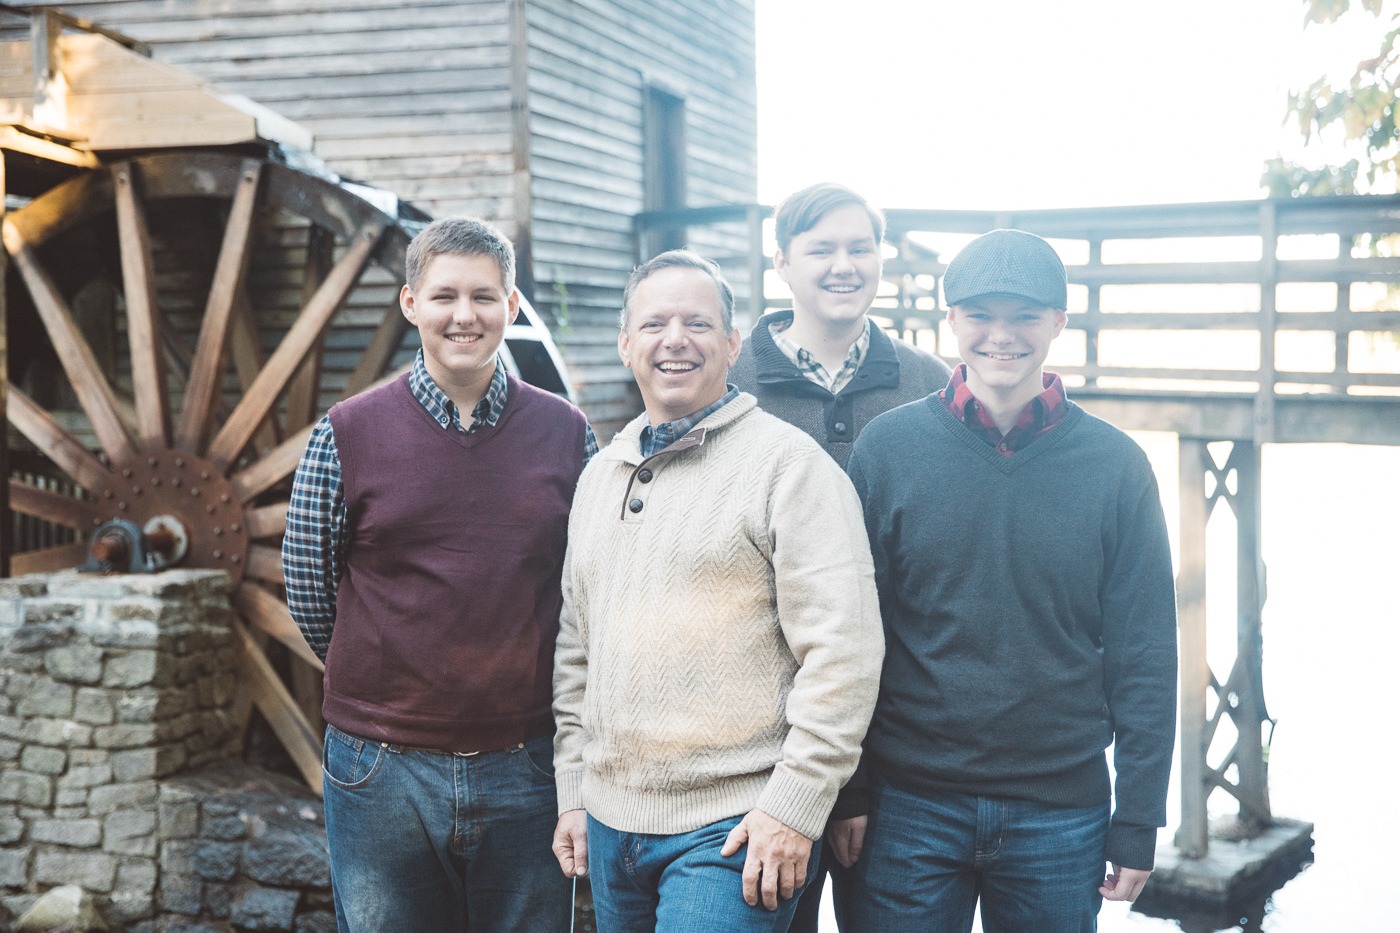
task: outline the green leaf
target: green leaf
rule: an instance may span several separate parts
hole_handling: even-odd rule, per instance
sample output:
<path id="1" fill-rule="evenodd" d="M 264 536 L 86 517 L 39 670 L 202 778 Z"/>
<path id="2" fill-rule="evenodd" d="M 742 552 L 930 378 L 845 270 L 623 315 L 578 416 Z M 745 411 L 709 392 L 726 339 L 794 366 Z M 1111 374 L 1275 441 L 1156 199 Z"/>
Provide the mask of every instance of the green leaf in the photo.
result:
<path id="1" fill-rule="evenodd" d="M 1284 126 L 1291 124 L 1309 147 L 1330 127 L 1340 131 L 1356 157 L 1336 166 L 1310 167 L 1275 158 L 1266 162 L 1261 184 L 1275 195 L 1313 195 L 1354 192 L 1363 177 L 1372 187 L 1382 183 L 1400 185 L 1400 130 L 1397 126 L 1397 110 L 1400 106 L 1400 12 L 1391 14 L 1387 30 L 1373 56 L 1358 56 L 1354 72 L 1345 84 L 1333 83 L 1326 75 L 1318 78 L 1304 90 L 1290 92 L 1286 99 Z M 1304 28 L 1330 25 L 1352 10 L 1352 0 L 1302 0 Z M 1385 17 L 1389 0 L 1358 0 L 1356 6 L 1377 19 Z"/>

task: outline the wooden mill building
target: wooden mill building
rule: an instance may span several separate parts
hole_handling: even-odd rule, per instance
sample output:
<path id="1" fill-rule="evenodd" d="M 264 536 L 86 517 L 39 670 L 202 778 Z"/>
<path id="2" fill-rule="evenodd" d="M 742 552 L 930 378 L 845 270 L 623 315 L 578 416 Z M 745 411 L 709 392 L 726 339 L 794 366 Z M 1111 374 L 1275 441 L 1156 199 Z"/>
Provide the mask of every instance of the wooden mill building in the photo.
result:
<path id="1" fill-rule="evenodd" d="M 753 0 L 181 0 L 72 0 L 61 9 L 140 41 L 156 62 L 168 63 L 293 121 L 314 137 L 314 152 L 336 173 L 389 191 L 434 217 L 465 213 L 493 220 L 515 240 L 520 256 L 519 286 L 553 330 L 581 403 L 604 436 L 640 408 L 633 387 L 615 356 L 616 314 L 623 282 L 638 258 L 632 217 L 644 211 L 756 200 L 755 24 Z M 721 231 L 700 235 L 695 246 L 717 256 L 743 253 L 744 241 Z M 148 111 L 135 121 L 197 126 L 201 113 Z M 44 5 L 19 2 L 11 9 L 34 10 Z M 680 245 L 661 237 L 647 246 Z"/>
<path id="2" fill-rule="evenodd" d="M 604 439 L 641 407 L 616 353 L 617 315 L 622 288 L 641 251 L 689 242 L 715 257 L 745 253 L 747 229 L 651 230 L 639 246 L 637 215 L 756 199 L 756 128 L 753 0 L 425 0 L 410 3 L 367 0 L 101 0 L 66 5 L 0 4 L 0 128 L 6 261 L 0 409 L 8 423 L 8 485 L 0 494 L 0 510 L 15 541 L 0 533 L 0 576 L 70 570 L 84 562 L 88 536 L 111 521 L 174 537 L 180 566 L 226 571 L 240 647 L 241 722 L 255 703 L 309 784 L 319 785 L 319 661 L 308 651 L 285 606 L 279 553 L 291 476 L 315 420 L 337 399 L 397 374 L 417 342 L 396 306 L 407 241 L 429 218 L 468 213 L 496 222 L 517 244 L 519 286 L 534 307 L 506 333 L 507 362 L 548 388 L 561 390 L 557 348 L 577 398 Z M 544 354 L 545 383 L 524 372 L 524 353 Z"/>

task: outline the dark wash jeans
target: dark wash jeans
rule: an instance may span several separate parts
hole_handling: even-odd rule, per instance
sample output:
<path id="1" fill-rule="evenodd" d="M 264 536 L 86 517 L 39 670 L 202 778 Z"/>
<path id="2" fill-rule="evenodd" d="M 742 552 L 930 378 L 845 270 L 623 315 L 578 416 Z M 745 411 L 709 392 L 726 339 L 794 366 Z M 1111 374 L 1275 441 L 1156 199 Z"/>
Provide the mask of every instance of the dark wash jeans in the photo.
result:
<path id="1" fill-rule="evenodd" d="M 340 933 L 433 933 L 465 930 L 516 933 L 569 930 L 572 909 L 571 887 L 550 850 L 557 809 L 550 736 L 538 738 L 512 749 L 463 755 L 407 749 L 365 740 L 328 725 L 323 756 L 323 792 L 335 908 Z"/>
<path id="2" fill-rule="evenodd" d="M 743 819 L 736 816 L 687 833 L 668 835 L 628 833 L 615 830 L 588 816 L 589 863 L 597 927 L 600 933 L 786 933 L 798 899 L 781 900 L 775 911 L 749 906 L 742 897 L 742 876 L 747 847 L 724 859 L 719 854 L 730 831 Z M 809 861 L 807 882 L 816 871 L 816 845 Z"/>
<path id="3" fill-rule="evenodd" d="M 872 785 L 871 809 L 864 851 L 853 870 L 849 923 L 852 930 L 885 933 L 968 933 L 979 899 L 983 933 L 1093 933 L 1102 899 L 1097 890 L 1105 875 L 1104 845 L 1110 817 L 1109 804 L 1081 809 L 1057 808 L 1027 801 L 953 794 L 914 795 L 876 779 Z"/>

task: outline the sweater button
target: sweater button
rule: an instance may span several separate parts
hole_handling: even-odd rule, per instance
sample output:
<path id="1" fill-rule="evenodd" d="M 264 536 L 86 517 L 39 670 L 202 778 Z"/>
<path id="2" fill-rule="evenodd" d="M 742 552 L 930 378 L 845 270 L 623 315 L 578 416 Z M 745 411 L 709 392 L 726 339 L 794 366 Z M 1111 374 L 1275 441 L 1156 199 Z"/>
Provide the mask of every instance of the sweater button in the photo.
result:
<path id="1" fill-rule="evenodd" d="M 653 478 L 653 474 L 651 470 L 644 468 L 638 471 L 637 478 L 642 483 L 649 483 Z"/>
<path id="2" fill-rule="evenodd" d="M 639 498 L 633 498 L 628 503 L 628 509 L 633 513 L 639 513 L 643 508 L 643 501 Z"/>
<path id="3" fill-rule="evenodd" d="M 837 434 L 844 434 L 847 430 L 847 425 L 843 422 L 836 422 L 833 427 Z"/>

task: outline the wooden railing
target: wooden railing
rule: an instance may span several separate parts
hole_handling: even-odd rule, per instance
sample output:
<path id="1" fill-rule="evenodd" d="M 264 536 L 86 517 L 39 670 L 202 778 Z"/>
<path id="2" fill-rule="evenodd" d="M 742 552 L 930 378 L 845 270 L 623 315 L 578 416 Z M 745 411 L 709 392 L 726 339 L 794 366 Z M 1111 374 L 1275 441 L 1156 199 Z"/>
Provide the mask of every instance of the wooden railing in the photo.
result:
<path id="1" fill-rule="evenodd" d="M 1307 410 L 1356 413 L 1351 428 L 1333 427 L 1317 440 L 1350 440 L 1376 426 L 1386 443 L 1400 443 L 1400 429 L 1375 424 L 1374 414 L 1400 397 L 1400 195 L 1026 211 L 889 210 L 884 286 L 875 310 L 903 335 L 950 357 L 956 354 L 938 328 L 946 311 L 938 287 L 947 261 L 968 238 L 998 227 L 1027 229 L 1051 240 L 1066 261 L 1070 282 L 1070 323 L 1050 362 L 1082 394 L 1124 400 L 1146 398 L 1160 415 L 1176 400 L 1246 398 L 1252 408 L 1244 437 L 1257 442 L 1300 439 L 1300 402 L 1317 402 L 1322 395 L 1355 404 L 1309 405 Z M 740 305 L 752 317 L 786 300 L 775 292 L 763 243 L 762 219 L 772 212 L 756 204 L 639 215 L 639 243 L 654 228 L 730 224 L 748 228 L 751 248 L 747 257 L 717 257 L 726 268 L 743 263 L 742 282 L 766 281 L 769 289 L 740 291 Z M 1145 423 L 1151 415 L 1127 412 L 1128 427 L 1185 427 L 1179 416 L 1159 425 Z M 1241 434 L 1240 417 L 1219 413 L 1231 437 Z M 1279 425 L 1279 406 L 1288 410 L 1287 425 Z"/>

